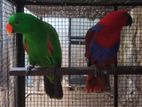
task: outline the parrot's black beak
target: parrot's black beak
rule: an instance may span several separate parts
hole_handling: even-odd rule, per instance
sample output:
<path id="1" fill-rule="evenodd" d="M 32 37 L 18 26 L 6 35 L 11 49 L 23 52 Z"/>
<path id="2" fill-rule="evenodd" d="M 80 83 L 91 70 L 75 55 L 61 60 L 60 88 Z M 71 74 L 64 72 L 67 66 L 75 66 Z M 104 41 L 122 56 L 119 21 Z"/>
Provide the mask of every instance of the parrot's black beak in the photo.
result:
<path id="1" fill-rule="evenodd" d="M 132 24 L 132 18 L 130 14 L 127 13 L 125 14 L 128 18 L 126 25 L 127 27 L 128 25 L 131 26 Z"/>

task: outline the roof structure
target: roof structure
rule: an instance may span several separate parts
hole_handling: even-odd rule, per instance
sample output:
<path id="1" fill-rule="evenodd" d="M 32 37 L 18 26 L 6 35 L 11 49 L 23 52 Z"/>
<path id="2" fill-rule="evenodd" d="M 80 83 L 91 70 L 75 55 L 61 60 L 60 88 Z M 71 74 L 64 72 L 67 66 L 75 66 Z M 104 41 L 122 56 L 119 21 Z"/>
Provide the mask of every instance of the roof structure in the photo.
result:
<path id="1" fill-rule="evenodd" d="M 99 18 L 103 16 L 108 12 L 114 10 L 114 9 L 117 5 L 119 9 L 130 9 L 134 7 L 135 6 L 142 4 L 142 0 L 7 0 L 15 3 L 19 3 L 25 5 L 26 8 L 35 14 L 40 17 L 44 16 L 61 17 L 78 17 L 82 18 L 86 17 L 92 19 L 93 18 L 99 17 Z"/>

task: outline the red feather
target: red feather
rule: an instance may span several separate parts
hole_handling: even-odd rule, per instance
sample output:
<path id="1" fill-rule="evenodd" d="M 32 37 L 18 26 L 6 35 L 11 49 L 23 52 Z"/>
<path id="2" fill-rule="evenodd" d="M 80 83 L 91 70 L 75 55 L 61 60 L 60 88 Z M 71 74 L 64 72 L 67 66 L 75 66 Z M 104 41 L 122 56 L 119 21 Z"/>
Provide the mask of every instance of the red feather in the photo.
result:
<path id="1" fill-rule="evenodd" d="M 53 50 L 53 48 L 51 43 L 48 39 L 48 48 L 49 54 L 52 54 Z"/>

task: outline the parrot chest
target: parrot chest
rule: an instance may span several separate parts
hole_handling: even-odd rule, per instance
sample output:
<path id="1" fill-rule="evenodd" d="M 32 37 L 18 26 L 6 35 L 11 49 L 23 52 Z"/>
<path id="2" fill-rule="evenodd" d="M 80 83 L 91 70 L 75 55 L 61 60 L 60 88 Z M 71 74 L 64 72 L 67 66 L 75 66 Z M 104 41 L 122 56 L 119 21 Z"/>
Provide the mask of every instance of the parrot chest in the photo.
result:
<path id="1" fill-rule="evenodd" d="M 24 48 L 26 45 L 26 49 L 25 49 L 28 55 L 29 60 L 30 64 L 35 65 L 44 66 L 47 67 L 45 66 L 50 66 L 52 62 L 51 56 L 48 51 L 47 45 L 43 43 L 38 43 L 38 44 L 33 42 L 29 42 L 27 40 L 24 44 Z"/>
<path id="2" fill-rule="evenodd" d="M 90 44 L 90 54 L 93 59 L 97 62 L 100 63 L 107 61 L 113 58 L 114 56 L 115 58 L 119 49 L 119 41 L 114 44 L 110 47 L 104 47 L 98 43 L 94 40 L 92 40 L 92 42 Z"/>

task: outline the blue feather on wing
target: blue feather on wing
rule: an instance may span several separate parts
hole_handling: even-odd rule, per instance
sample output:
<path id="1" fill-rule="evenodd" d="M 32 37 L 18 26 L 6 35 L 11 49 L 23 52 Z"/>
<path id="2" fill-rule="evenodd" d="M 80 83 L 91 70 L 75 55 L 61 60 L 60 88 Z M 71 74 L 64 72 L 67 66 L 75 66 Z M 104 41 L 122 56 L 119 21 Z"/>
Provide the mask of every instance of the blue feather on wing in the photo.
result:
<path id="1" fill-rule="evenodd" d="M 108 60 L 117 55 L 117 53 L 119 49 L 119 43 L 116 43 L 113 47 L 109 48 L 105 48 L 98 45 L 100 44 L 97 44 L 94 40 L 91 44 L 90 48 L 90 52 L 93 59 L 94 58 L 95 61 L 99 63 L 99 62 L 103 62 Z"/>

